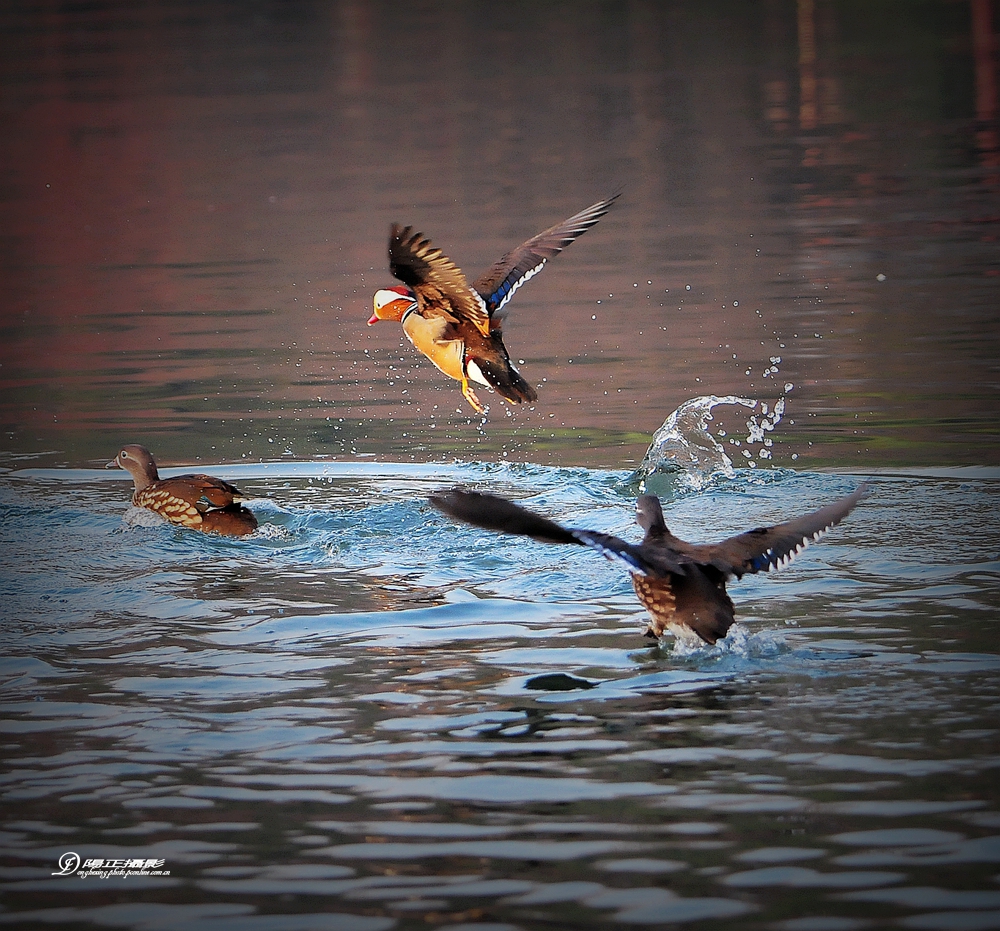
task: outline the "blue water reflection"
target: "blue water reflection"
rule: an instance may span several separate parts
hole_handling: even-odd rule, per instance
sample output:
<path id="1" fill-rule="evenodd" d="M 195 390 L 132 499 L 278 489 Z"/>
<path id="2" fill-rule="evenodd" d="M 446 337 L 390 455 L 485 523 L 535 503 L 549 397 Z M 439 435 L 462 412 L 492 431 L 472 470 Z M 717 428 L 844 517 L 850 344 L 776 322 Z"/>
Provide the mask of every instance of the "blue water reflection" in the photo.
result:
<path id="1" fill-rule="evenodd" d="M 14 908 L 0 914 L 0 924 L 79 922 L 140 928 L 173 926 L 182 914 L 207 927 L 304 927 L 332 911 L 366 927 L 399 927 L 418 915 L 471 913 L 520 928 L 573 911 L 583 923 L 662 924 L 780 914 L 790 890 L 811 890 L 820 921 L 851 921 L 877 907 L 886 915 L 988 914 L 997 853 L 996 724 L 998 654 L 988 632 L 1000 576 L 990 519 L 1000 486 L 992 476 L 882 475 L 852 517 L 781 573 L 732 585 L 739 623 L 716 648 L 648 643 L 627 575 L 598 557 L 454 525 L 425 503 L 429 491 L 457 482 L 510 494 L 561 520 L 637 538 L 628 472 L 467 463 L 350 465 L 299 462 L 219 467 L 251 493 L 262 527 L 249 539 L 232 540 L 183 531 L 130 513 L 126 484 L 102 471 L 17 469 L 0 482 L 0 514 L 6 546 L 2 797 L 15 815 L 4 824 L 8 862 L 0 881 Z M 813 507 L 854 487 L 858 479 L 841 474 L 740 470 L 666 501 L 668 521 L 683 535 L 705 540 Z M 83 879 L 48 876 L 67 849 L 89 858 L 164 857 L 170 877 Z M 134 911 L 86 901 L 103 890 L 131 890 Z M 292 897 L 303 917 L 256 908 L 277 896 Z M 962 525 L 926 523 L 932 514 L 965 513 Z M 59 544 L 38 548 L 43 532 Z"/>

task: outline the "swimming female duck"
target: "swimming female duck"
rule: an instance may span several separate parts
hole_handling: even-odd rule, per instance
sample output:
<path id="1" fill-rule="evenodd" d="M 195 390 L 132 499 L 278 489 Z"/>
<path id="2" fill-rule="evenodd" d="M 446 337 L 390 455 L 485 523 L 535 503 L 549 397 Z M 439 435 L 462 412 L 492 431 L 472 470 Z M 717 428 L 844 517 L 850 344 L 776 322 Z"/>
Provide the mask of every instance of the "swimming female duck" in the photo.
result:
<path id="1" fill-rule="evenodd" d="M 155 460 L 149 450 L 139 444 L 129 444 L 122 447 L 115 459 L 106 464 L 106 468 L 118 467 L 127 470 L 133 478 L 134 488 L 132 499 L 133 505 L 153 511 L 171 523 L 203 531 L 233 536 L 240 536 L 252 533 L 258 526 L 256 518 L 250 510 L 240 504 L 244 497 L 236 487 L 220 479 L 203 474 L 184 474 L 160 480 Z"/>

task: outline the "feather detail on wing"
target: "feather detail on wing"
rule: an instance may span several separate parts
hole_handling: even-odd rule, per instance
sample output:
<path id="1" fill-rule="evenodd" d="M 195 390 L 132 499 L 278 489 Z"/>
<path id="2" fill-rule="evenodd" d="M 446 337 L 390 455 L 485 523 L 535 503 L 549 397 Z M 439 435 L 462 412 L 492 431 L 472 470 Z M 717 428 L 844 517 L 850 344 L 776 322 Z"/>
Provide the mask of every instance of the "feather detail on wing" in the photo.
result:
<path id="1" fill-rule="evenodd" d="M 501 343 L 492 359 L 484 356 L 469 356 L 465 369 L 472 380 L 485 382 L 506 399 L 515 403 L 534 402 L 537 398 L 537 392 L 521 375 L 509 359 Z"/>
<path id="2" fill-rule="evenodd" d="M 419 232 L 414 232 L 412 227 L 393 224 L 390 233 L 388 249 L 391 274 L 413 289 L 421 306 L 439 295 L 445 296 L 453 311 L 461 318 L 470 321 L 484 336 L 490 333 L 489 313 L 483 298 L 470 287 L 462 270 Z"/>
<path id="3" fill-rule="evenodd" d="M 169 489 L 155 483 L 133 494 L 132 500 L 134 505 L 151 510 L 173 523 L 196 528 L 202 523 L 202 512 L 194 501 L 190 500 L 190 494 L 182 495 L 173 494 Z"/>
<path id="4" fill-rule="evenodd" d="M 755 529 L 712 545 L 690 546 L 689 551 L 694 558 L 738 578 L 744 574 L 777 570 L 785 567 L 808 546 L 817 541 L 850 513 L 867 491 L 867 484 L 863 484 L 856 492 L 800 518 L 770 527 Z"/>
<path id="5" fill-rule="evenodd" d="M 191 528 L 228 535 L 242 535 L 251 533 L 259 524 L 251 511 L 238 503 L 242 498 L 237 489 L 223 481 L 202 475 L 183 475 L 158 481 L 133 494 L 133 504 L 153 511 L 171 523 Z"/>
<path id="6" fill-rule="evenodd" d="M 598 222 L 608 211 L 620 192 L 611 197 L 598 202 L 569 218 L 538 234 L 505 255 L 475 282 L 474 288 L 482 297 L 489 315 L 496 317 L 518 288 L 541 270 L 547 261 L 557 255 L 567 246 Z"/>
<path id="7" fill-rule="evenodd" d="M 203 512 L 211 508 L 223 508 L 244 500 L 242 493 L 234 486 L 220 479 L 202 474 L 184 474 L 159 480 L 150 487 L 187 502 Z"/>
<path id="8" fill-rule="evenodd" d="M 595 550 L 610 561 L 621 565 L 630 572 L 646 576 L 660 576 L 664 573 L 654 566 L 638 546 L 630 544 L 614 536 L 598 532 L 572 529 L 571 534 L 580 542 Z"/>

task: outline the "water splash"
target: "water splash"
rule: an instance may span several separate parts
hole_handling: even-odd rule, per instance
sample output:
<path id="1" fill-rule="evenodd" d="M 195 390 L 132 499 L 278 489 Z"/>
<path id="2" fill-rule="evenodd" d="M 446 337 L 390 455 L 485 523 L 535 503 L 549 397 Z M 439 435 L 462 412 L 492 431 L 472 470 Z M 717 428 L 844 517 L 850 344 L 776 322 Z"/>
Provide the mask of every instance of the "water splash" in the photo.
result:
<path id="1" fill-rule="evenodd" d="M 761 444 L 757 452 L 759 458 L 765 460 L 770 459 L 773 440 L 767 436 L 781 420 L 785 410 L 785 398 L 778 399 L 770 410 L 767 402 L 761 402 L 761 413 L 759 418 L 755 415 L 751 415 L 747 422 L 748 434 L 746 440 L 746 444 Z M 747 449 L 741 450 L 751 469 L 757 466 L 753 460 L 753 453 Z M 786 390 L 790 390 L 790 386 L 786 385 Z"/>
<path id="2" fill-rule="evenodd" d="M 627 480 L 629 484 L 637 483 L 642 493 L 668 494 L 705 488 L 718 474 L 730 480 L 736 476 L 734 466 L 722 443 L 711 434 L 708 424 L 715 419 L 711 413 L 717 405 L 740 405 L 756 411 L 758 402 L 744 397 L 711 395 L 690 399 L 678 407 L 655 433 L 640 466 Z M 773 441 L 766 434 L 771 433 L 784 415 L 785 400 L 781 397 L 771 408 L 767 402 L 761 402 L 760 413 L 751 414 L 746 422 L 747 434 L 745 439 L 729 438 L 728 443 L 739 450 L 745 460 L 744 465 L 755 468 L 757 464 L 752 446 L 757 446 L 756 457 L 770 460 Z M 719 429 L 717 435 L 724 438 L 727 431 Z"/>
<path id="3" fill-rule="evenodd" d="M 708 423 L 713 420 L 712 411 L 719 404 L 738 405 L 755 408 L 756 402 L 747 398 L 709 395 L 688 400 L 671 413 L 655 433 L 639 467 L 629 480 L 638 481 L 641 492 L 662 493 L 658 486 L 665 486 L 662 491 L 696 490 L 705 486 L 715 474 L 720 473 L 731 479 L 735 474 L 732 462 L 719 442 L 709 432 Z"/>
<path id="4" fill-rule="evenodd" d="M 129 530 L 136 527 L 151 528 L 171 526 L 170 522 L 159 514 L 147 508 L 129 504 L 122 517 L 122 529 Z"/>

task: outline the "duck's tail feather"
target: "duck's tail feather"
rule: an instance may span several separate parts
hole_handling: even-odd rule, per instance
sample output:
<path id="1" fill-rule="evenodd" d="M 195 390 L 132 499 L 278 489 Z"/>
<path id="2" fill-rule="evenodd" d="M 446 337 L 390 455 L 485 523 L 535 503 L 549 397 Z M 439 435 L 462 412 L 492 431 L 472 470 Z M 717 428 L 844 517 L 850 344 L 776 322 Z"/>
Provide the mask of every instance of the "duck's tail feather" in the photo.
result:
<path id="1" fill-rule="evenodd" d="M 485 359 L 475 359 L 468 362 L 469 369 L 473 367 L 492 388 L 503 397 L 513 403 L 523 403 L 537 401 L 537 392 L 521 375 L 509 361 L 498 363 L 491 362 Z"/>

